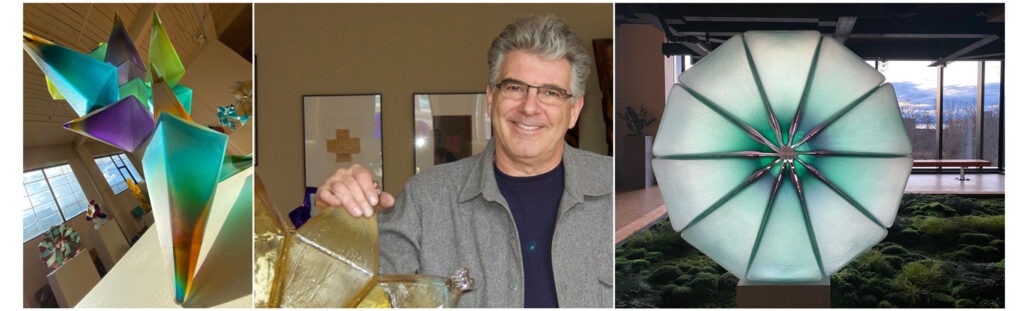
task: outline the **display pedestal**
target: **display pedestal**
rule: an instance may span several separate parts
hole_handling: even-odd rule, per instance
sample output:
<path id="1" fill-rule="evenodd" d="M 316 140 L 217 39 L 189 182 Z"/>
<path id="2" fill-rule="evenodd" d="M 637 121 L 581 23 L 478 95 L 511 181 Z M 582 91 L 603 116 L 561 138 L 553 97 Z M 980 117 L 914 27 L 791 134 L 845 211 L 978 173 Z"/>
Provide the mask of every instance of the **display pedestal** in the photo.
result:
<path id="1" fill-rule="evenodd" d="M 100 281 L 100 277 L 94 262 L 90 256 L 89 249 L 82 249 L 79 253 L 52 272 L 47 275 L 47 279 L 59 306 L 63 308 L 68 308 L 75 307 L 82 298 Z"/>
<path id="2" fill-rule="evenodd" d="M 100 260 L 109 272 L 128 250 L 129 246 L 121 230 L 117 219 L 109 218 L 109 221 L 101 226 L 94 237 L 94 241 Z"/>
<path id="3" fill-rule="evenodd" d="M 826 278 L 822 281 L 813 283 L 783 284 L 767 284 L 752 282 L 742 278 L 737 285 L 737 296 L 736 300 L 738 308 L 830 308 L 830 280 Z"/>

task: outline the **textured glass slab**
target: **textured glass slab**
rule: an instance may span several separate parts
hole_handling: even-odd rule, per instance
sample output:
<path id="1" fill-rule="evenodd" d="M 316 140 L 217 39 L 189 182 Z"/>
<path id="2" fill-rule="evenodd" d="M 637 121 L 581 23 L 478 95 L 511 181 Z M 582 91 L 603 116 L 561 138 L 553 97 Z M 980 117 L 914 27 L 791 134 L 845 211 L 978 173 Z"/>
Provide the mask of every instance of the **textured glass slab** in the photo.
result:
<path id="1" fill-rule="evenodd" d="M 288 237 L 284 264 L 281 269 L 281 279 L 279 285 L 281 307 L 355 307 L 377 282 L 378 260 L 379 252 L 376 217 L 367 218 L 350 216 L 343 208 L 334 208 L 323 211 L 311 219 L 299 229 L 297 233 Z"/>
<path id="2" fill-rule="evenodd" d="M 278 276 L 283 254 L 285 240 L 291 229 L 283 219 L 270 198 L 260 178 L 256 175 L 255 193 L 253 246 L 254 254 L 253 277 L 253 301 L 256 308 L 274 307 L 278 306 L 278 297 L 276 292 L 275 281 Z"/>
<path id="3" fill-rule="evenodd" d="M 118 85 L 122 85 L 132 80 L 145 77 L 146 68 L 139 55 L 132 40 L 123 26 L 120 18 L 115 14 L 113 26 L 106 47 L 104 62 L 118 67 Z"/>
<path id="4" fill-rule="evenodd" d="M 149 137 L 155 126 L 152 115 L 135 97 L 131 96 L 79 118 L 66 123 L 64 127 L 70 130 L 129 152 L 135 152 Z"/>
<path id="5" fill-rule="evenodd" d="M 812 31 L 752 31 L 733 37 L 680 76 L 679 83 L 671 90 L 653 150 L 657 157 L 652 164 L 659 181 L 673 227 L 689 242 L 741 279 L 767 283 L 795 283 L 819 281 L 838 270 L 882 239 L 892 224 L 912 165 L 909 142 L 891 84 L 881 84 L 884 77 L 836 41 Z"/>
<path id="6" fill-rule="evenodd" d="M 50 41 L 36 37 L 29 34 L 24 34 L 24 49 L 43 72 L 76 113 L 81 116 L 107 105 L 116 102 L 118 98 L 117 72 L 115 67 L 93 58 L 85 54 L 65 48 Z"/>
<path id="7" fill-rule="evenodd" d="M 171 263 L 175 288 L 175 301 L 180 304 L 190 295 L 206 222 L 218 182 L 227 144 L 227 136 L 207 128 L 169 114 L 161 114 L 142 160 L 143 168 L 147 178 L 149 195 L 162 248 Z"/>
<path id="8" fill-rule="evenodd" d="M 358 308 L 450 308 L 455 307 L 455 302 L 443 278 L 437 276 L 423 275 L 381 275 L 379 281 L 366 297 L 359 303 Z"/>
<path id="9" fill-rule="evenodd" d="M 151 31 L 148 62 L 152 65 L 150 69 L 156 73 L 150 73 L 151 76 L 155 74 L 164 78 L 170 87 L 174 87 L 183 77 L 185 73 L 185 69 L 174 48 L 169 37 L 162 24 L 162 22 L 158 15 L 154 12 L 152 20 L 153 20 Z"/>

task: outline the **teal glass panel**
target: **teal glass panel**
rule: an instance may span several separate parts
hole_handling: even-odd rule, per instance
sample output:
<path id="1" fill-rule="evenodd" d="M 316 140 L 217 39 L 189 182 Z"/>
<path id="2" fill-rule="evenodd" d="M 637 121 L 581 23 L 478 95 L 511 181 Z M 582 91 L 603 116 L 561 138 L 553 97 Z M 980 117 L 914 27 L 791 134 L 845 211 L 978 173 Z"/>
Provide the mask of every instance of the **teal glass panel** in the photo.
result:
<path id="1" fill-rule="evenodd" d="M 744 276 L 749 262 L 749 258 L 760 227 L 773 182 L 771 178 L 762 178 L 739 193 L 705 218 L 682 232 L 683 238 L 689 243 L 712 258 L 722 258 L 717 262 L 729 272 L 736 276 Z"/>
<path id="2" fill-rule="evenodd" d="M 222 181 L 227 179 L 248 168 L 252 167 L 253 159 L 253 154 L 245 155 L 234 155 L 226 154 L 223 162 L 219 179 Z"/>
<path id="3" fill-rule="evenodd" d="M 193 95 L 193 90 L 181 84 L 178 84 L 171 88 L 175 96 L 187 114 L 191 115 L 191 111 Z"/>
<path id="4" fill-rule="evenodd" d="M 811 224 L 828 224 L 814 226 L 815 237 L 820 241 L 829 241 L 829 243 L 818 243 L 824 270 L 826 274 L 831 274 L 836 272 L 862 253 L 884 239 L 887 233 L 886 229 L 873 222 L 863 213 L 817 179 L 807 178 L 805 182 L 807 208 Z M 831 221 L 839 218 L 845 221 Z M 859 234 L 848 234 L 852 232 Z"/>
<path id="5" fill-rule="evenodd" d="M 672 174 L 658 174 L 659 186 L 663 194 L 665 201 L 673 203 L 672 208 L 667 209 L 673 228 L 677 231 L 681 230 L 691 222 L 700 214 L 720 200 L 729 200 L 726 196 L 754 172 L 761 168 L 759 161 L 751 159 L 692 159 L 682 160 L 658 158 L 651 161 L 655 172 L 672 172 Z"/>
<path id="6" fill-rule="evenodd" d="M 765 94 L 778 119 L 782 129 L 788 129 L 799 105 L 809 72 L 814 59 L 819 40 L 820 34 L 814 31 L 779 31 L 773 32 L 751 31 L 744 34 L 744 36 L 760 80 L 764 88 Z M 778 51 L 787 51 L 792 57 L 778 57 Z"/>
<path id="7" fill-rule="evenodd" d="M 813 141 L 808 143 L 809 148 L 815 150 L 873 153 L 896 155 L 906 155 L 911 153 L 910 139 L 906 136 L 899 106 L 891 101 L 896 96 L 892 84 L 884 84 L 863 101 L 851 109 L 841 117 L 828 125 Z M 880 140 L 879 137 L 888 137 Z"/>
<path id="8" fill-rule="evenodd" d="M 748 134 L 738 125 L 730 121 L 699 101 L 678 85 L 673 85 L 668 101 L 661 119 L 666 120 L 685 119 L 689 122 L 660 122 L 658 134 L 682 138 L 671 140 L 655 140 L 652 151 L 655 156 L 682 154 L 695 154 L 731 152 L 760 149 L 761 145 L 755 141 L 748 138 Z M 705 129 L 717 129 L 712 132 Z M 702 135 L 692 135 L 699 132 Z"/>
<path id="9" fill-rule="evenodd" d="M 128 96 L 134 96 L 148 111 L 152 112 L 152 106 L 150 102 L 152 97 L 151 88 L 141 79 L 133 79 L 119 87 L 120 95 L 122 99 Z"/>
<path id="10" fill-rule="evenodd" d="M 713 102 L 717 106 L 734 115 L 737 119 L 754 128 L 767 138 L 773 137 L 771 127 L 763 121 L 767 111 L 764 106 L 760 92 L 749 65 L 745 45 L 741 36 L 735 36 L 716 48 L 715 52 L 704 57 L 699 63 L 705 65 L 692 67 L 681 75 L 679 79 L 681 85 L 690 89 Z M 731 77 L 728 83 L 723 83 L 706 77 L 715 75 Z"/>
<path id="11" fill-rule="evenodd" d="M 815 253 L 815 247 L 812 243 L 804 213 L 798 194 L 789 179 L 783 178 L 782 184 L 772 205 L 762 234 L 758 243 L 746 276 L 751 281 L 777 281 L 782 280 L 796 282 L 811 282 L 820 280 L 823 276 L 819 268 Z"/>
<path id="12" fill-rule="evenodd" d="M 49 41 L 25 34 L 24 49 L 43 72 L 78 115 L 82 116 L 104 106 L 118 101 L 117 76 L 116 68 L 82 53 L 68 49 Z"/>
<path id="13" fill-rule="evenodd" d="M 143 169 L 146 174 L 149 194 L 160 241 L 165 254 L 169 255 L 172 264 L 175 293 L 175 301 L 180 304 L 186 299 L 191 291 L 206 222 L 218 182 L 227 144 L 227 136 L 200 125 L 182 119 L 170 114 L 161 114 L 142 160 Z"/>
<path id="14" fill-rule="evenodd" d="M 107 50 L 108 44 L 104 42 L 105 43 L 100 43 L 98 46 L 88 53 L 86 54 L 97 60 L 102 61 L 103 61 L 106 56 L 106 52 Z"/>
<path id="15" fill-rule="evenodd" d="M 741 279 L 765 283 L 795 283 L 819 281 L 838 270 L 882 239 L 893 222 L 912 164 L 911 147 L 892 85 L 882 83 L 882 75 L 831 38 L 807 31 L 754 31 L 730 39 L 683 74 L 670 93 L 655 142 L 653 164 L 673 228 L 681 232 L 682 237 Z"/>

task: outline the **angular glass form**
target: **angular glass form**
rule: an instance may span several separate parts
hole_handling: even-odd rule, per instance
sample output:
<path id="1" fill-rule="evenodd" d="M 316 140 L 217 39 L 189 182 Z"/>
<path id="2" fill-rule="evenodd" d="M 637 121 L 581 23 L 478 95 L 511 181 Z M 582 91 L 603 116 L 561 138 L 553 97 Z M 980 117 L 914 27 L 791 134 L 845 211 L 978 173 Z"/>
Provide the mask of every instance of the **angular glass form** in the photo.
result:
<path id="1" fill-rule="evenodd" d="M 182 303 L 190 294 L 206 223 L 217 187 L 227 145 L 226 135 L 170 114 L 161 114 L 142 160 L 143 169 L 146 174 L 150 198 L 161 247 L 172 266 L 176 303 Z"/>
<path id="2" fill-rule="evenodd" d="M 279 303 L 275 282 L 279 275 L 280 265 L 282 261 L 286 237 L 291 234 L 292 230 L 287 224 L 278 211 L 269 196 L 260 178 L 256 176 L 253 244 L 254 252 L 253 281 L 253 298 L 254 306 L 258 308 L 277 307 Z"/>
<path id="3" fill-rule="evenodd" d="M 350 216 L 343 208 L 333 208 L 323 211 L 311 219 L 294 234 L 287 237 L 285 256 L 278 283 L 280 295 L 280 307 L 317 307 L 321 308 L 334 307 L 355 307 L 377 282 L 377 277 L 379 252 L 376 217 L 367 218 Z"/>
<path id="4" fill-rule="evenodd" d="M 681 75 L 669 96 L 653 150 L 656 157 L 653 164 L 673 226 L 683 238 L 741 279 L 765 283 L 795 283 L 819 281 L 837 271 L 884 238 L 893 221 L 912 166 L 911 148 L 892 86 L 876 71 L 833 39 L 813 31 L 752 31 L 733 37 Z"/>
<path id="5" fill-rule="evenodd" d="M 80 117 L 118 100 L 117 71 L 115 67 L 76 51 L 60 46 L 48 40 L 24 33 L 24 49 L 61 94 Z"/>
<path id="6" fill-rule="evenodd" d="M 101 43 L 95 48 L 86 54 L 93 58 L 100 61 L 104 61 L 106 54 L 107 48 L 108 46 L 106 42 L 102 42 L 104 43 Z"/>
<path id="7" fill-rule="evenodd" d="M 181 84 L 176 84 L 172 89 L 173 93 L 180 103 L 187 114 L 191 114 L 192 101 L 193 97 L 193 90 Z"/>
<path id="8" fill-rule="evenodd" d="M 468 268 L 462 268 L 446 279 L 438 276 L 428 275 L 395 274 L 389 275 L 380 275 L 379 281 L 359 304 L 358 308 L 455 308 L 462 293 L 473 288 L 475 280 L 469 276 Z"/>
<path id="9" fill-rule="evenodd" d="M 192 121 L 189 113 L 184 107 L 168 83 L 160 75 L 154 75 L 151 90 L 153 110 L 154 118 L 159 118 L 161 113 L 165 113 L 174 115 L 185 120 Z"/>
<path id="10" fill-rule="evenodd" d="M 161 20 L 154 11 L 149 48 L 149 60 L 150 66 L 149 70 L 154 71 L 148 75 L 158 75 L 164 78 L 170 87 L 175 87 L 185 74 L 185 70 L 170 40 L 168 35 L 164 29 Z"/>
<path id="11" fill-rule="evenodd" d="M 120 18 L 115 14 L 113 26 L 106 47 L 106 51 L 104 59 L 105 62 L 114 66 L 118 69 L 118 85 L 123 85 L 131 80 L 145 77 L 146 67 L 138 53 L 132 40 L 127 33 L 123 26 Z"/>
<path id="12" fill-rule="evenodd" d="M 120 96 L 122 99 L 129 96 L 133 96 L 152 114 L 152 107 L 150 103 L 152 96 L 151 88 L 141 79 L 133 79 L 119 87 Z"/>
<path id="13" fill-rule="evenodd" d="M 245 155 L 229 155 L 225 155 L 224 161 L 221 170 L 221 174 L 219 180 L 221 181 L 225 180 L 246 169 L 252 167 L 253 159 L 253 154 Z"/>
<path id="14" fill-rule="evenodd" d="M 152 132 L 155 125 L 152 114 L 133 96 L 129 96 L 111 105 L 104 107 L 89 114 L 66 123 L 64 127 L 70 130 L 129 152 L 133 152 L 144 143 Z"/>

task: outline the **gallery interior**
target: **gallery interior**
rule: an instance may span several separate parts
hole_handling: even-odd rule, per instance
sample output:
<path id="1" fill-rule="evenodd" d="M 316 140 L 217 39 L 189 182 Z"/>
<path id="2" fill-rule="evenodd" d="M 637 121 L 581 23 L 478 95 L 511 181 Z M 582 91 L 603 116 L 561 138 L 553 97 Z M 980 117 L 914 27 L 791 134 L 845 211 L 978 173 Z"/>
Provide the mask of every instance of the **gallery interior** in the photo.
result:
<path id="1" fill-rule="evenodd" d="M 616 111 L 618 124 L 637 124 L 634 129 L 619 125 L 616 130 L 616 307 L 742 307 L 735 277 L 685 241 L 668 223 L 664 198 L 651 171 L 651 142 L 656 140 L 671 89 L 689 69 L 733 37 L 754 30 L 812 30 L 837 41 L 882 74 L 894 88 L 904 126 L 912 146 L 913 169 L 907 183 L 897 217 L 884 241 L 863 253 L 830 278 L 831 289 L 824 294 L 825 307 L 1004 307 L 1004 234 L 1005 154 L 1003 77 L 1005 53 L 1004 4 L 616 4 Z"/>
<path id="2" fill-rule="evenodd" d="M 55 307 L 174 306 L 171 276 L 163 267 L 164 257 L 156 243 L 154 220 L 146 199 L 140 200 L 131 188 L 145 192 L 147 185 L 141 149 L 128 152 L 64 128 L 64 124 L 80 116 L 65 99 L 54 99 L 40 66 L 25 51 L 23 60 L 24 188 L 19 204 L 23 210 L 23 307 Z M 178 4 L 162 3 L 44 4 L 23 4 L 24 32 L 80 53 L 88 53 L 110 39 L 117 18 L 144 63 L 150 61 L 150 45 L 155 15 L 159 15 L 162 26 L 186 72 L 179 84 L 191 88 L 191 118 L 194 123 L 221 128 L 217 109 L 237 103 L 233 91 L 252 79 L 252 4 Z M 251 207 L 224 211 L 210 220 L 212 227 L 207 244 L 219 243 L 204 252 L 228 258 L 236 263 L 207 261 L 200 265 L 198 277 L 207 279 L 207 287 L 223 287 L 231 290 L 194 290 L 209 292 L 192 300 L 195 306 L 233 305 L 250 306 L 251 278 L 216 277 L 215 269 L 227 273 L 249 273 L 249 267 L 231 268 L 239 262 L 251 262 L 251 249 L 226 253 L 223 239 L 243 237 L 246 242 L 251 231 L 251 221 L 238 222 L 244 226 L 224 225 L 225 219 L 251 219 Z M 55 269 L 41 259 L 41 244 L 50 226 L 63 224 L 78 233 L 80 252 Z M 253 122 L 228 130 L 227 153 L 240 155 L 251 154 Z M 102 221 L 91 221 L 86 219 L 100 219 L 89 204 L 99 205 L 99 214 L 106 214 Z"/>

